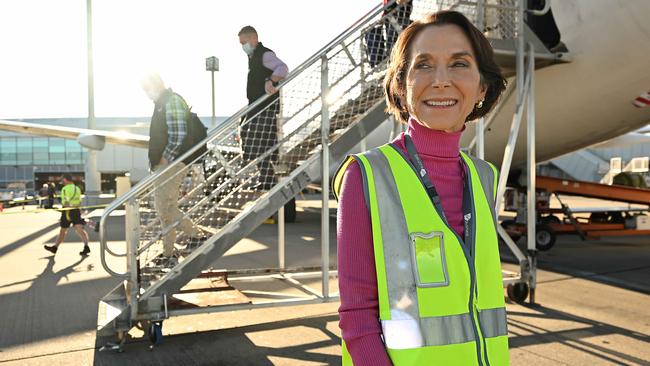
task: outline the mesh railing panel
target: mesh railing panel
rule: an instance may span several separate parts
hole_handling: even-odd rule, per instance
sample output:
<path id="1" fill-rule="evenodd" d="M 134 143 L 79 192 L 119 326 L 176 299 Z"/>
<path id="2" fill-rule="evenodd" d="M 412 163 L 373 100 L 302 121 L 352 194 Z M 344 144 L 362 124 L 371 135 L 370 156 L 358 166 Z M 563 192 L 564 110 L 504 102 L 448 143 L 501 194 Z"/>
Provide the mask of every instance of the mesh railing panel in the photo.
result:
<path id="1" fill-rule="evenodd" d="M 489 38 L 498 39 L 512 39 L 517 37 L 517 0 L 443 0 L 438 2 L 428 1 L 414 1 L 414 5 L 412 18 L 415 19 L 421 18 L 427 14 L 440 10 L 453 10 L 461 12 L 474 24 Z M 479 19 L 479 14 L 483 14 L 481 19 Z"/>

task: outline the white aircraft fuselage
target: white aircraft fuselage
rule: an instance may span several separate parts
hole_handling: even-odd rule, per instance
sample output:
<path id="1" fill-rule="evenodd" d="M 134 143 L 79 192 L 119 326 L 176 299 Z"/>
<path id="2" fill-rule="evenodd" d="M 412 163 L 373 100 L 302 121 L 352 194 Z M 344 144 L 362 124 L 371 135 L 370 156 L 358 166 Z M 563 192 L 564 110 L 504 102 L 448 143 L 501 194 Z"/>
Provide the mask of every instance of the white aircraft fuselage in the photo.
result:
<path id="1" fill-rule="evenodd" d="M 536 138 L 536 153 L 539 163 L 640 128 L 650 122 L 650 107 L 639 108 L 633 104 L 635 98 L 650 89 L 650 0 L 564 0 L 552 2 L 552 10 L 563 41 L 571 53 L 572 62 L 554 65 L 537 70 L 535 74 Z M 502 159 L 515 108 L 516 96 L 513 95 L 495 119 L 489 130 L 485 134 L 485 158 L 499 166 Z M 513 167 L 525 165 L 526 159 L 526 129 L 524 120 L 521 127 L 513 160 Z M 474 136 L 474 127 L 469 125 L 463 137 L 462 145 L 466 146 Z"/>

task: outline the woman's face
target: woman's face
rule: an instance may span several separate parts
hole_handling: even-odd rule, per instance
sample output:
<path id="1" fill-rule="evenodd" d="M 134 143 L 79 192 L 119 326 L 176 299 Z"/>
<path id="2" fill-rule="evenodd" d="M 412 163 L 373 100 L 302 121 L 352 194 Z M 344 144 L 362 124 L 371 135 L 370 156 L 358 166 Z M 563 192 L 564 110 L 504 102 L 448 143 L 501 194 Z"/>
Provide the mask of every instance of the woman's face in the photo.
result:
<path id="1" fill-rule="evenodd" d="M 462 130 L 466 118 L 471 112 L 476 104 L 485 97 L 485 89 L 482 85 L 477 62 L 470 42 L 461 29 L 455 25 L 443 25 L 439 26 L 430 26 L 422 30 L 412 41 L 409 52 L 410 63 L 407 65 L 406 94 L 408 112 L 420 123 L 431 129 L 449 132 L 454 132 Z"/>

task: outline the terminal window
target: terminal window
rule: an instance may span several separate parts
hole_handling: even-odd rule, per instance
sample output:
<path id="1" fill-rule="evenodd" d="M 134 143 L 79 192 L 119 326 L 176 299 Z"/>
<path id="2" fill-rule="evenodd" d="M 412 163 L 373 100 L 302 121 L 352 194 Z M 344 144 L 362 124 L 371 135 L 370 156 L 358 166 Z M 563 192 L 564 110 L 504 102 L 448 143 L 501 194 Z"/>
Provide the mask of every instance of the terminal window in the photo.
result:
<path id="1" fill-rule="evenodd" d="M 4 137 L 0 137 L 0 166 L 50 165 L 76 165 L 83 164 L 85 154 L 82 147 L 76 141 L 59 138 L 35 137 L 19 137 L 8 136 Z"/>

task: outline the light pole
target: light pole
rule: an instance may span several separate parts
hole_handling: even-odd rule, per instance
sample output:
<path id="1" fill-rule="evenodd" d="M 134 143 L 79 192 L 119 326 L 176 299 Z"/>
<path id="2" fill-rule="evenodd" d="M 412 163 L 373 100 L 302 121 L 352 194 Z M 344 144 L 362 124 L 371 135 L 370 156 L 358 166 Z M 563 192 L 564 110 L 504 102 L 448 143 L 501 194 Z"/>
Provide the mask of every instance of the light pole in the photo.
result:
<path id="1" fill-rule="evenodd" d="M 212 93 L 212 109 L 211 128 L 214 128 L 216 126 L 215 103 L 215 91 L 214 72 L 219 70 L 219 62 L 218 57 L 212 56 L 207 58 L 206 59 L 206 71 L 211 71 Z"/>
<path id="2" fill-rule="evenodd" d="M 88 129 L 96 129 L 95 113 L 94 106 L 94 77 L 93 56 L 92 9 L 92 0 L 86 0 L 87 12 L 87 41 L 88 83 Z M 98 197 L 100 192 L 100 182 L 101 178 L 97 166 L 97 151 L 88 149 L 85 167 L 85 177 L 86 197 Z"/>

